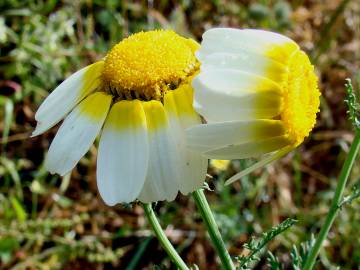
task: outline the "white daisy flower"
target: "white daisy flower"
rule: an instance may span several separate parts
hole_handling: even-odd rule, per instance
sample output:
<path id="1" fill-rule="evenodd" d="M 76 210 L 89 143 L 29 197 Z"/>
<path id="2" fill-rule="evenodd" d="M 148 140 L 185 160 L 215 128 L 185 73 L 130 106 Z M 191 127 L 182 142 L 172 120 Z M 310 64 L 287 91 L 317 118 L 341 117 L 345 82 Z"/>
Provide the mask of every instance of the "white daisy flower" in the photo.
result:
<path id="1" fill-rule="evenodd" d="M 207 159 L 185 147 L 185 128 L 201 123 L 200 117 L 192 107 L 193 92 L 190 81 L 199 68 L 199 64 L 194 55 L 198 45 L 195 41 L 181 37 L 172 31 L 159 30 L 138 33 L 128 37 L 112 48 L 105 58 L 76 72 L 57 87 L 42 103 L 35 116 L 38 124 L 32 136 L 40 135 L 65 118 L 50 147 L 45 163 L 47 169 L 52 173 L 63 175 L 71 171 L 93 143 L 99 133 L 101 133 L 97 162 L 97 184 L 103 200 L 109 205 L 132 202 L 137 199 L 143 202 L 152 202 L 162 200 L 174 200 L 178 192 L 187 194 L 201 187 L 206 175 Z"/>
<path id="2" fill-rule="evenodd" d="M 254 157 L 268 153 L 273 153 L 253 166 L 241 172 L 228 180 L 228 184 L 238 179 L 249 172 L 274 160 L 287 153 L 300 144 L 313 128 L 316 121 L 316 114 L 319 110 L 319 98 L 320 94 L 317 84 L 317 77 L 307 56 L 294 41 L 282 35 L 267 31 L 247 29 L 243 30 L 224 28 L 214 28 L 204 33 L 201 48 L 197 51 L 196 55 L 201 63 L 201 71 L 194 79 L 192 83 L 195 90 L 194 105 L 198 113 L 206 119 L 207 124 L 190 128 L 187 133 L 187 137 L 190 148 L 202 152 L 205 157 L 217 159 L 240 159 Z"/>

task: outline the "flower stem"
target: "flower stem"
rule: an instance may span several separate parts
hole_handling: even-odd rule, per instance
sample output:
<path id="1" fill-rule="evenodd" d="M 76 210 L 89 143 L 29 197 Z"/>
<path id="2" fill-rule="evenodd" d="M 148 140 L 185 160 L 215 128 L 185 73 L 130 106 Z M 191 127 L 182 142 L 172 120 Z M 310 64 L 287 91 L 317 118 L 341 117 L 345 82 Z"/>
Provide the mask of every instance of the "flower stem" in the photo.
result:
<path id="1" fill-rule="evenodd" d="M 360 131 L 356 131 L 355 137 L 350 148 L 350 150 L 343 165 L 339 178 L 334 197 L 328 213 L 324 224 L 321 229 L 317 238 L 315 244 L 311 250 L 306 260 L 303 270 L 309 270 L 313 269 L 316 259 L 320 251 L 323 242 L 326 238 L 339 210 L 342 197 L 349 175 L 357 154 L 359 150 L 360 144 Z"/>
<path id="2" fill-rule="evenodd" d="M 196 204 L 199 210 L 203 220 L 206 225 L 209 234 L 215 248 L 221 260 L 223 267 L 227 270 L 231 270 L 235 269 L 234 265 L 228 252 L 223 241 L 215 220 L 207 201 L 203 190 L 200 189 L 193 192 L 192 194 Z"/>
<path id="3" fill-rule="evenodd" d="M 170 257 L 173 263 L 177 265 L 178 269 L 183 270 L 190 270 L 172 245 L 166 236 L 160 225 L 154 212 L 151 203 L 145 203 L 147 204 L 143 204 L 143 208 L 148 221 L 160 243 Z"/>

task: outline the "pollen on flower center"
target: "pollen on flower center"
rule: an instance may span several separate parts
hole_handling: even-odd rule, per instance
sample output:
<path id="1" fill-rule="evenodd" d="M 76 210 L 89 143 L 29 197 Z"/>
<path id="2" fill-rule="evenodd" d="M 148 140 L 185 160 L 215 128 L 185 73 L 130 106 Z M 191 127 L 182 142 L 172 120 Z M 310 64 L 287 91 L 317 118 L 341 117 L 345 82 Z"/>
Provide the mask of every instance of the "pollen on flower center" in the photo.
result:
<path id="1" fill-rule="evenodd" d="M 195 41 L 181 37 L 171 30 L 153 30 L 155 31 L 142 32 L 132 35 L 114 46 L 106 56 L 103 70 L 101 78 L 105 89 L 115 95 L 118 95 L 120 99 L 126 99 L 161 100 L 164 93 L 168 90 L 175 89 L 181 83 L 189 78 L 192 74 L 198 70 L 199 64 L 194 55 L 195 50 L 197 50 L 199 45 Z"/>
<path id="2" fill-rule="evenodd" d="M 311 64 L 306 54 L 302 50 L 297 50 L 291 57 L 289 61 L 287 77 L 283 84 L 283 110 L 281 114 L 281 118 L 289 135 L 289 139 L 296 145 L 300 144 L 313 128 L 316 122 L 316 114 L 319 110 L 320 101 L 319 100 L 320 93 L 317 82 L 317 77 L 314 72 L 314 68 Z"/>

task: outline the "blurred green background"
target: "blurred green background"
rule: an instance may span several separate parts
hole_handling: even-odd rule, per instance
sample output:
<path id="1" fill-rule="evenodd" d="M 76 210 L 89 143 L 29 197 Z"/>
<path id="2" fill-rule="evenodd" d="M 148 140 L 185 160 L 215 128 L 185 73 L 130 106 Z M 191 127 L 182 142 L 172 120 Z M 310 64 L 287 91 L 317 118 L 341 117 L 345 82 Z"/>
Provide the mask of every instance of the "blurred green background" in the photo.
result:
<path id="1" fill-rule="evenodd" d="M 280 260 L 285 269 L 291 269 L 291 249 L 294 245 L 298 247 L 320 228 L 328 209 L 339 172 L 354 134 L 346 117 L 344 101 L 344 78 L 351 77 L 357 90 L 360 82 L 360 1 L 338 0 L 250 1 L 220 0 L 146 1 L 86 0 L 80 1 L 0 0 L 0 132 L 1 136 L 0 175 L 0 269 L 152 269 L 175 269 L 150 231 L 139 205 L 118 206 L 111 208 L 104 205 L 97 192 L 95 175 L 96 151 L 94 145 L 70 175 L 62 178 L 48 173 L 43 166 L 43 159 L 58 127 L 34 139 L 29 137 L 35 126 L 34 114 L 40 104 L 52 89 L 73 72 L 103 57 L 108 49 L 131 33 L 156 28 L 171 28 L 183 35 L 200 41 L 202 33 L 212 26 L 253 27 L 278 31 L 294 39 L 310 55 L 320 77 L 320 88 L 322 92 L 322 105 L 318 123 L 310 138 L 295 151 L 265 169 L 259 170 L 231 186 L 223 187 L 224 179 L 254 162 L 254 160 L 234 161 L 222 169 L 210 167 L 208 173 L 214 177 L 208 180 L 211 190 L 206 192 L 232 256 L 247 254 L 243 246 L 252 236 L 257 236 L 288 217 L 299 219 L 297 224 L 273 240 L 268 247 Z M 166 233 L 189 265 L 196 264 L 201 269 L 220 269 L 219 263 L 208 239 L 200 217 L 191 198 L 179 195 L 174 203 L 157 203 L 156 210 Z M 331 231 L 319 258 L 317 269 L 360 269 L 360 200 L 343 207 Z M 360 179 L 360 163 L 356 162 L 346 194 Z M 268 269 L 265 251 L 254 269 Z"/>

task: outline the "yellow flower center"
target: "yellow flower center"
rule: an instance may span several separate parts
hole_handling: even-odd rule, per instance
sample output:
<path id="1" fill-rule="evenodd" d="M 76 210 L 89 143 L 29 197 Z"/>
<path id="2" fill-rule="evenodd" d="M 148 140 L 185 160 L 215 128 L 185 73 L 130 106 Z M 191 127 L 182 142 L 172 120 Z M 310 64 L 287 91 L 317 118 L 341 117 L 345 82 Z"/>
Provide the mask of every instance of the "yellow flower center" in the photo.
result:
<path id="1" fill-rule="evenodd" d="M 125 39 L 113 47 L 106 56 L 102 76 L 102 81 L 105 89 L 115 95 L 122 99 L 162 100 L 163 96 L 166 91 L 176 89 L 180 84 L 189 79 L 199 68 L 199 64 L 194 55 L 199 46 L 195 41 L 181 37 L 171 30 L 157 30 L 153 31 L 136 33 Z"/>
<path id="2" fill-rule="evenodd" d="M 311 64 L 306 54 L 302 51 L 296 50 L 289 60 L 287 77 L 282 86 L 284 92 L 283 101 L 283 110 L 281 114 L 281 118 L 288 132 L 290 140 L 294 142 L 295 145 L 299 145 L 309 134 L 316 122 L 316 114 L 319 110 L 320 101 L 319 99 L 320 93 L 317 82 L 317 77 L 314 72 L 314 68 Z"/>

